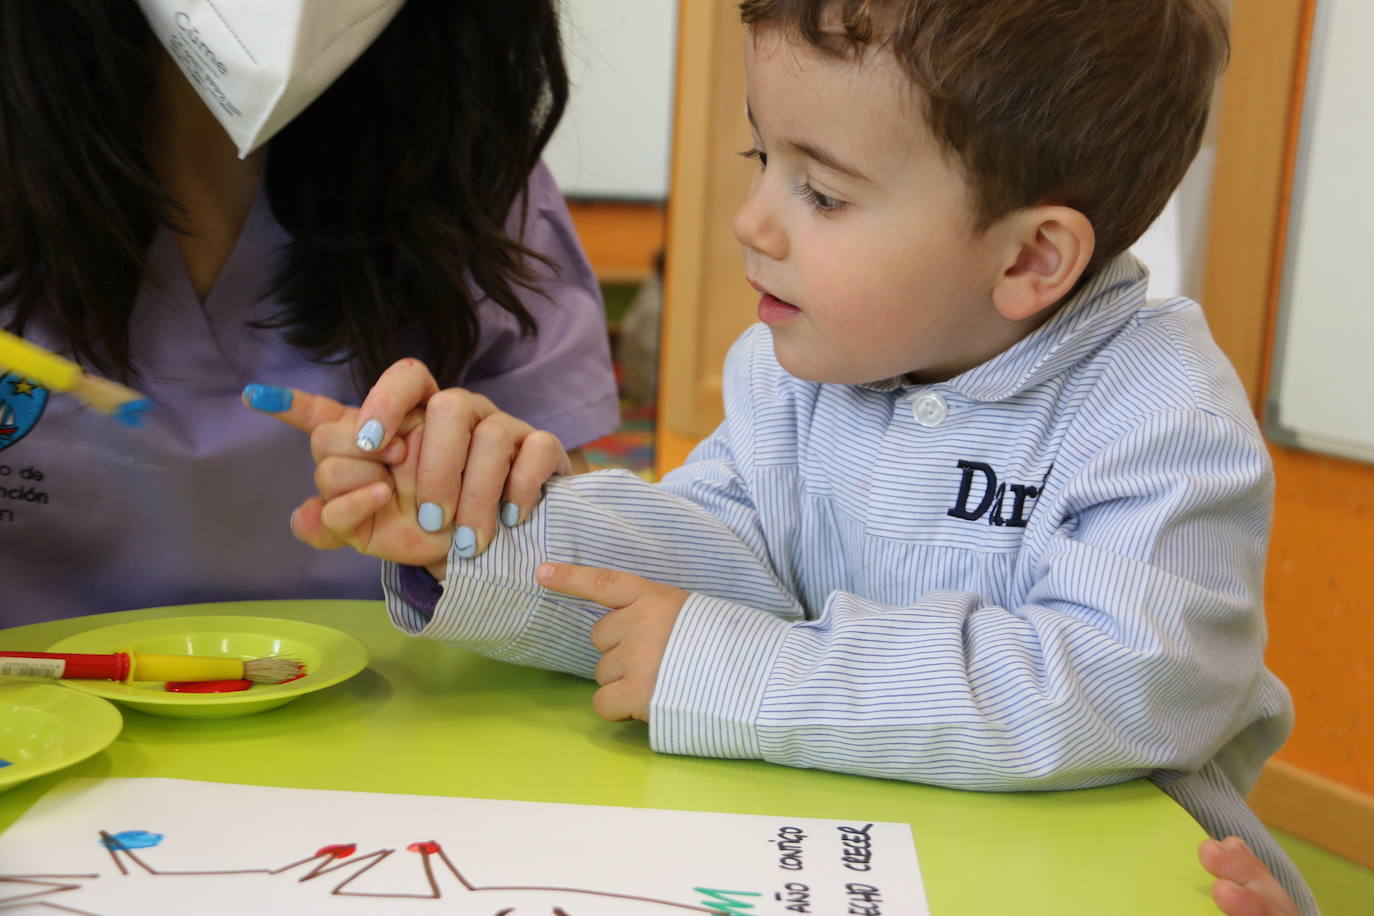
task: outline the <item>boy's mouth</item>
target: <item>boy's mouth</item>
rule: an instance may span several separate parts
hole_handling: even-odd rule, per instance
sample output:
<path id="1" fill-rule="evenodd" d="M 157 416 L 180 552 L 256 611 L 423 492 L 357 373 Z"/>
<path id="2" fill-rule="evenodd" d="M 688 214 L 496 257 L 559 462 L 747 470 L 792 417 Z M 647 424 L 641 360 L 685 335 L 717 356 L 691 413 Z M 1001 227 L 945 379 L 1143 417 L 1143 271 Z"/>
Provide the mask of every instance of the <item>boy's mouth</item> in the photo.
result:
<path id="1" fill-rule="evenodd" d="M 793 318 L 800 314 L 800 310 L 794 306 L 769 294 L 763 293 L 757 308 L 757 313 L 759 320 L 768 325 L 777 325 Z"/>
<path id="2" fill-rule="evenodd" d="M 763 287 L 750 279 L 749 284 L 762 295 L 757 308 L 757 313 L 759 320 L 768 325 L 775 325 L 786 321 L 800 314 L 800 309 L 790 303 L 775 296 L 769 292 Z"/>

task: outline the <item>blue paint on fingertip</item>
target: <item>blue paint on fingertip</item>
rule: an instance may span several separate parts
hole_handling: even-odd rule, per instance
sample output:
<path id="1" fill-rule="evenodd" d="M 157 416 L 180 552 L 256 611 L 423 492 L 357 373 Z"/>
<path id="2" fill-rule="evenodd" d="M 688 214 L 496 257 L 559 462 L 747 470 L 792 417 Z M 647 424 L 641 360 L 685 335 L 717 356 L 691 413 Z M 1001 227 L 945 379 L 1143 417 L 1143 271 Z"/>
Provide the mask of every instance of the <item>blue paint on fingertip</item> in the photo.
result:
<path id="1" fill-rule="evenodd" d="M 514 502 L 507 502 L 503 506 L 500 512 L 500 521 L 507 527 L 512 527 L 519 521 L 519 508 Z"/>
<path id="2" fill-rule="evenodd" d="M 112 416 L 114 420 L 122 425 L 130 427 L 141 427 L 145 425 L 146 415 L 152 408 L 152 402 L 147 399 L 139 399 L 134 401 L 127 402 L 119 406 Z"/>
<path id="3" fill-rule="evenodd" d="M 155 847 L 163 841 L 165 835 L 144 830 L 126 830 L 101 838 L 101 844 L 110 850 L 145 848 Z"/>
<path id="4" fill-rule="evenodd" d="M 282 387 L 251 383 L 243 389 L 242 396 L 245 403 L 251 408 L 268 413 L 280 413 L 290 408 L 293 398 L 291 389 Z"/>

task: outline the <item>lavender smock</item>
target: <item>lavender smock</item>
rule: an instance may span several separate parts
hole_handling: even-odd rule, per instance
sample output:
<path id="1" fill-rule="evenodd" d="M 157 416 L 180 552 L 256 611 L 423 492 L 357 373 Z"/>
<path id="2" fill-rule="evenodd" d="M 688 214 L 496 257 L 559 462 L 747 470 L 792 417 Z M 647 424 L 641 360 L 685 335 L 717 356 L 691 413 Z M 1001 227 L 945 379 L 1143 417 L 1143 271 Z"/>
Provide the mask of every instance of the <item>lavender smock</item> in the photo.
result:
<path id="1" fill-rule="evenodd" d="M 240 391 L 250 381 L 299 388 L 357 405 L 363 394 L 351 379 L 351 365 L 314 363 L 275 332 L 253 329 L 249 322 L 272 315 L 280 304 L 265 292 L 288 236 L 273 218 L 265 194 L 260 194 L 226 264 L 203 305 L 195 294 L 172 231 L 160 228 L 149 250 L 149 271 L 137 296 L 130 327 L 132 357 L 143 375 L 138 387 L 156 404 L 143 428 L 128 428 L 0 367 L 0 627 L 130 608 L 232 600 L 311 598 L 381 599 L 381 562 L 346 549 L 319 552 L 293 539 L 288 516 L 314 489 L 308 436 L 242 405 Z M 488 396 L 497 406 L 577 447 L 616 428 L 618 405 L 600 292 L 553 178 L 541 164 L 530 176 L 524 243 L 557 264 L 557 272 L 535 263 L 546 296 L 522 291 L 520 296 L 539 324 L 538 336 L 521 338 L 516 321 L 488 300 L 480 302 L 481 341 L 460 385 Z M 25 336 L 51 349 L 58 346 L 50 328 L 34 321 Z"/>

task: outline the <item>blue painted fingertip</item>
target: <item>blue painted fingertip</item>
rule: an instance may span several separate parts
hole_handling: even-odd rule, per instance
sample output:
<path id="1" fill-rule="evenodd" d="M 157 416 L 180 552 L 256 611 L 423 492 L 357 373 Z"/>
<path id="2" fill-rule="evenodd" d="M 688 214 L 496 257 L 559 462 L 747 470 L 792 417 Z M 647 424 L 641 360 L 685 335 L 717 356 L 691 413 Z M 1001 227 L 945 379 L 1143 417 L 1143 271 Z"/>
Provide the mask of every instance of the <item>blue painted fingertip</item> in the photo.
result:
<path id="1" fill-rule="evenodd" d="M 278 413 L 289 409 L 292 403 L 292 391 L 288 388 L 252 383 L 244 387 L 242 394 L 245 403 L 252 408 L 266 413 Z"/>
<path id="2" fill-rule="evenodd" d="M 419 507 L 417 515 L 418 523 L 423 530 L 433 533 L 439 531 L 443 525 L 444 518 L 443 509 L 433 502 L 424 502 Z"/>
<path id="3" fill-rule="evenodd" d="M 508 527 L 513 527 L 519 520 L 519 508 L 514 502 L 507 502 L 503 506 L 500 512 L 500 520 L 502 524 Z"/>
<path id="4" fill-rule="evenodd" d="M 293 399 L 293 394 L 290 388 L 253 383 L 246 386 L 243 391 L 243 397 L 248 406 L 260 411 L 271 413 L 283 412 L 291 407 Z"/>
<path id="5" fill-rule="evenodd" d="M 383 428 L 379 421 L 374 419 L 368 421 L 362 426 L 357 435 L 356 444 L 359 449 L 365 452 L 375 451 L 379 447 L 383 433 Z"/>
<path id="6" fill-rule="evenodd" d="M 476 538 L 475 531 L 467 526 L 460 526 L 455 533 L 453 544 L 456 552 L 461 558 L 470 558 L 475 555 L 476 545 Z"/>

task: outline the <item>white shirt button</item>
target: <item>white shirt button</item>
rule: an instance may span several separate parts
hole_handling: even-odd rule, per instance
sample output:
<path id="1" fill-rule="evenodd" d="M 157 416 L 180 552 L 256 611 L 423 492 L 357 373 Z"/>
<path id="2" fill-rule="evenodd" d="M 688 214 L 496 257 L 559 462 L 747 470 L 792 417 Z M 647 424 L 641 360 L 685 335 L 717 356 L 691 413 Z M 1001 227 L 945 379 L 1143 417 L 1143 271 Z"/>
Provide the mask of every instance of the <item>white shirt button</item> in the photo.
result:
<path id="1" fill-rule="evenodd" d="M 948 405 L 942 396 L 938 393 L 930 392 L 921 395 L 915 399 L 912 405 L 912 413 L 916 421 L 920 424 L 927 427 L 935 427 L 944 421 L 948 414 Z"/>

